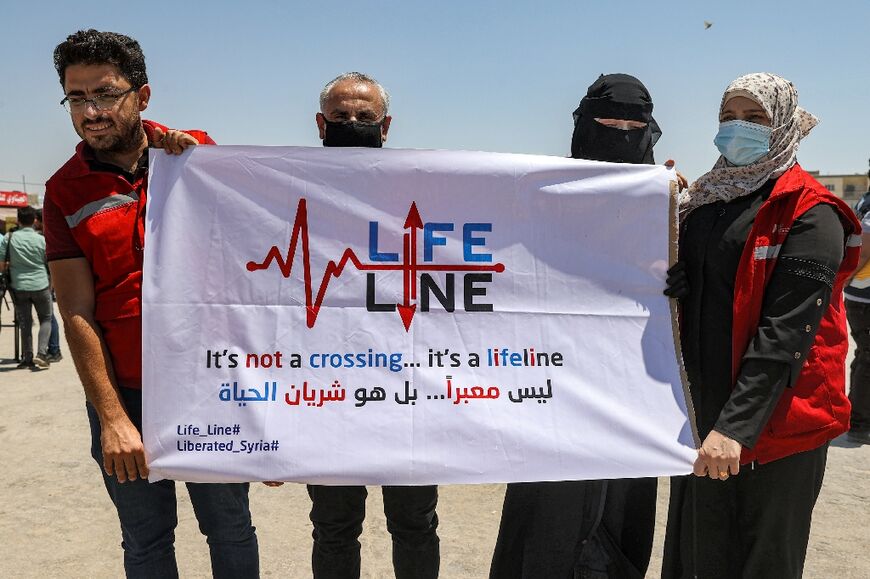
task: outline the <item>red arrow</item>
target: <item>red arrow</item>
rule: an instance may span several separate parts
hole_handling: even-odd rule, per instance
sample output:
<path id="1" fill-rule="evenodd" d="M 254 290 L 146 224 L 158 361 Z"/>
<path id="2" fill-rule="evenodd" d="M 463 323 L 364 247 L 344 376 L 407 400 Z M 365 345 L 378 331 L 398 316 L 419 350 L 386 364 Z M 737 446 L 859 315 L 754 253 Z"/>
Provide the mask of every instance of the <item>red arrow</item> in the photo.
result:
<path id="1" fill-rule="evenodd" d="M 404 326 L 408 333 L 415 311 L 417 306 L 416 304 L 408 305 L 403 305 L 399 304 L 397 307 Z"/>
<path id="2" fill-rule="evenodd" d="M 417 281 L 416 270 L 417 258 L 416 241 L 417 229 L 423 229 L 423 223 L 415 202 L 412 202 L 403 228 L 411 230 L 404 237 L 404 283 L 403 304 L 396 305 L 407 333 L 409 329 L 416 309 L 416 304 L 411 304 L 410 299 L 416 299 L 417 289 Z"/>
<path id="3" fill-rule="evenodd" d="M 419 228 L 423 228 L 423 223 L 418 210 L 415 202 L 413 202 L 410 208 L 405 222 L 403 226 L 406 229 L 412 227 Z"/>
<path id="4" fill-rule="evenodd" d="M 415 202 L 413 201 L 405 222 L 402 228 L 410 229 L 410 260 L 406 260 L 410 266 L 409 276 L 411 283 L 411 299 L 416 299 L 417 295 L 417 278 L 416 274 L 417 254 L 417 246 L 416 241 L 417 229 L 423 229 L 423 223 Z"/>

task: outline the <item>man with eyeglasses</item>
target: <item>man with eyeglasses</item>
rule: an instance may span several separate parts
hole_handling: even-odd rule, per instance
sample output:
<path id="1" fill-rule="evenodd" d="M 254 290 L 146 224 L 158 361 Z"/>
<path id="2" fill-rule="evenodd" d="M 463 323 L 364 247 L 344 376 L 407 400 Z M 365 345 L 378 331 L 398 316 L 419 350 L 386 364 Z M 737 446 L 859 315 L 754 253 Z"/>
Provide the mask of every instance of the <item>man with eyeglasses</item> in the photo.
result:
<path id="1" fill-rule="evenodd" d="M 174 530 L 177 523 L 175 482 L 165 480 L 150 484 L 141 435 L 141 288 L 148 147 L 160 147 L 177 154 L 190 145 L 215 143 L 202 131 L 176 131 L 140 117 L 151 97 L 142 50 L 135 40 L 117 33 L 89 30 L 76 32 L 55 48 L 54 61 L 66 97 L 61 101 L 70 113 L 74 128 L 82 140 L 71 159 L 47 182 L 44 213 L 47 256 L 69 347 L 85 391 L 92 436 L 92 456 L 103 469 L 104 484 L 116 508 L 121 523 L 125 570 L 128 577 L 158 578 L 179 576 L 174 553 Z M 201 531 L 208 539 L 213 576 L 238 579 L 259 576 L 257 539 L 248 507 L 248 484 L 186 484 Z"/>
<path id="2" fill-rule="evenodd" d="M 313 535 L 314 541 L 312 559 L 315 579 L 358 579 L 360 575 L 360 536 L 365 516 L 366 487 L 362 486 L 336 486 L 308 485 L 308 491 L 313 503 L 310 517 L 314 527 Z M 388 114 L 389 96 L 383 87 L 370 76 L 355 71 L 338 76 L 326 85 L 320 95 L 320 111 L 316 115 L 316 122 L 324 147 L 381 147 L 386 140 L 391 121 Z M 388 531 L 392 534 L 392 559 L 396 579 L 433 579 L 438 577 L 440 560 L 439 541 L 436 531 L 438 524 L 436 510 L 438 493 L 437 486 L 383 486 L 382 492 Z"/>

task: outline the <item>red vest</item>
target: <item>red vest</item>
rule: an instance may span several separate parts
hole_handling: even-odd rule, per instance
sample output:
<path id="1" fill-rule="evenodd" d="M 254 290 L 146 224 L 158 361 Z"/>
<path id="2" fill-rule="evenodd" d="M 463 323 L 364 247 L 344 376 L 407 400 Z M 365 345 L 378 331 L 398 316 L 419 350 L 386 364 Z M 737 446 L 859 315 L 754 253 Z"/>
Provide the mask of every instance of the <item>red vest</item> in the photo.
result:
<path id="1" fill-rule="evenodd" d="M 778 253 L 794 221 L 813 206 L 824 202 L 837 210 L 846 229 L 845 255 L 835 279 L 829 307 L 823 316 L 814 341 L 794 386 L 786 388 L 754 448 L 742 450 L 741 463 L 756 461 L 764 463 L 818 447 L 846 431 L 849 426 L 850 404 L 845 393 L 845 361 L 848 349 L 848 334 L 842 293 L 844 284 L 857 265 L 860 249 L 860 225 L 848 205 L 833 195 L 796 164 L 779 178 L 771 195 L 758 212 L 742 253 L 735 280 L 732 339 L 732 379 L 736 381 L 747 346 L 757 332 L 765 289 L 776 264 Z"/>
<path id="2" fill-rule="evenodd" d="M 119 174 L 91 170 L 85 155 L 85 142 L 80 142 L 72 158 L 46 183 L 46 195 L 61 211 L 73 237 L 90 265 L 93 274 L 95 295 L 95 316 L 110 354 L 115 377 L 119 386 L 141 389 L 141 286 L 147 175 L 131 184 Z M 204 131 L 186 131 L 203 144 L 215 144 Z M 152 121 L 142 120 L 150 143 L 154 128 L 168 129 Z"/>

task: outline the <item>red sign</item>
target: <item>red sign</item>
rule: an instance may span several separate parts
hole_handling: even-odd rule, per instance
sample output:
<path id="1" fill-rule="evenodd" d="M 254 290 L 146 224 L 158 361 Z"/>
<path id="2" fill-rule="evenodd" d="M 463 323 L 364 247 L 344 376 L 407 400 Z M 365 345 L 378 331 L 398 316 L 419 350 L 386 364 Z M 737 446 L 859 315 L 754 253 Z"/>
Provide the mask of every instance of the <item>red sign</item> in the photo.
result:
<path id="1" fill-rule="evenodd" d="M 27 193 L 18 191 L 0 191 L 0 206 L 15 207 L 24 207 L 28 206 L 28 198 Z"/>

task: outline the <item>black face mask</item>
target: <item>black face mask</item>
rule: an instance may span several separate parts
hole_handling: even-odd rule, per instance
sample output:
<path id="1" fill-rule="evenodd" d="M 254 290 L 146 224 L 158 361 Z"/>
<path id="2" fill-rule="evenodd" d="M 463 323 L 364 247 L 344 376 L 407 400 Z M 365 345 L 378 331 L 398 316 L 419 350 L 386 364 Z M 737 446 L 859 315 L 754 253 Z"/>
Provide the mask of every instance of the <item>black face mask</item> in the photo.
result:
<path id="1" fill-rule="evenodd" d="M 603 125 L 592 119 L 585 118 L 580 120 L 575 128 L 572 144 L 572 156 L 591 160 L 639 164 L 653 163 L 652 148 L 652 134 L 647 128 L 625 130 Z M 582 152 L 574 150 L 582 148 Z"/>
<path id="2" fill-rule="evenodd" d="M 365 147 L 378 148 L 382 147 L 382 136 L 381 131 L 383 121 L 376 123 L 365 123 L 357 121 L 346 121 L 342 122 L 330 121 L 324 118 L 325 126 L 325 136 L 322 144 L 327 147 Z"/>

